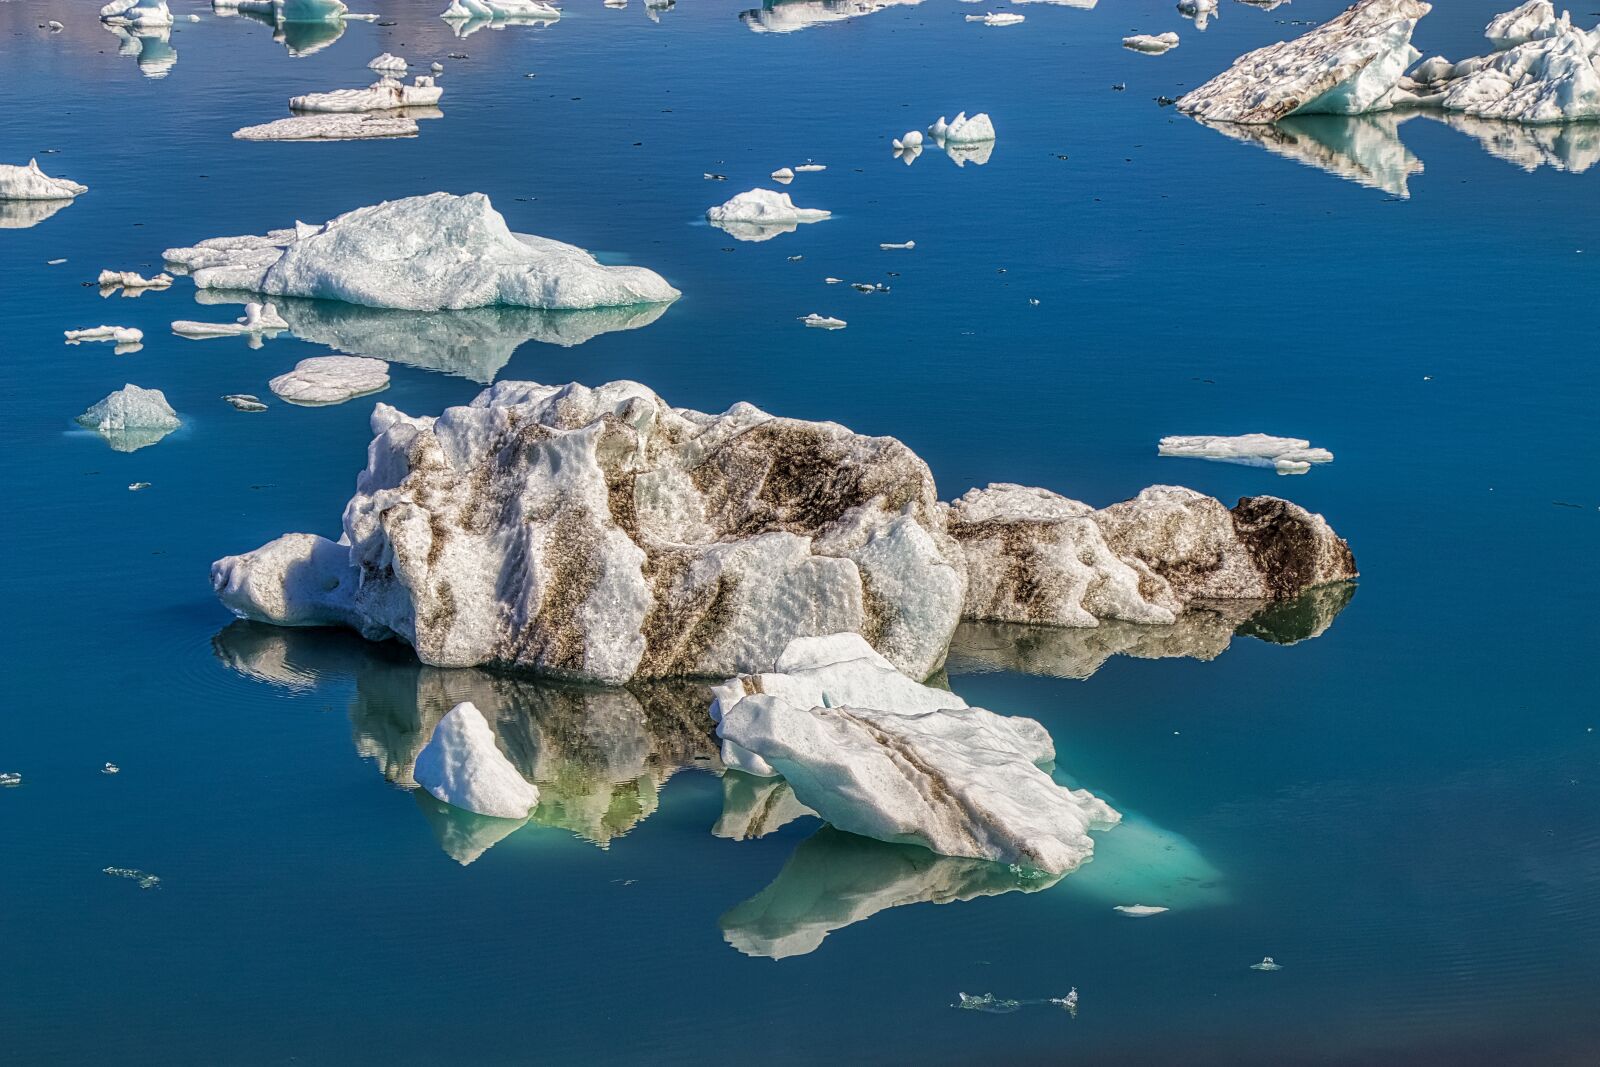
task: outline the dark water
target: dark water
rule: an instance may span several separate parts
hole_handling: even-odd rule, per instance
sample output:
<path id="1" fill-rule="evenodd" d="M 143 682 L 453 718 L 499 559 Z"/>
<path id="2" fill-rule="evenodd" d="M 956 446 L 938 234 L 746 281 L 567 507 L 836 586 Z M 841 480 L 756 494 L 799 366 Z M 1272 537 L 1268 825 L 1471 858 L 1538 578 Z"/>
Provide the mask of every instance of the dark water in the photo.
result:
<path id="1" fill-rule="evenodd" d="M 84 3 L 0 2 L 0 155 L 88 183 L 90 193 L 37 226 L 0 232 L 0 438 L 9 457 L 0 587 L 10 608 L 0 766 L 25 781 L 0 793 L 0 1049 L 15 1062 L 806 1062 L 1595 1062 L 1600 981 L 1600 738 L 1592 660 L 1600 501 L 1594 306 L 1600 220 L 1581 130 L 1545 143 L 1513 131 L 1334 120 L 1287 131 L 1305 155 L 1389 187 L 1371 188 L 1206 129 L 1155 103 L 1339 5 L 1307 0 L 1269 12 L 1229 3 L 1202 35 L 1163 2 L 1023 7 L 1028 22 L 1001 30 L 963 23 L 975 7 L 934 0 L 782 35 L 753 33 L 736 6 L 686 0 L 658 15 L 573 2 L 559 24 L 452 35 L 431 1 L 362 3 L 397 25 L 362 24 L 298 58 L 262 24 L 178 0 L 167 77 L 147 79 Z M 161 249 L 437 189 L 487 192 L 513 225 L 656 268 L 686 294 L 655 323 L 558 345 L 609 323 L 491 315 L 464 330 L 311 306 L 302 333 L 397 362 L 385 401 L 419 414 L 469 400 L 488 378 L 646 382 L 676 404 L 717 411 L 737 400 L 903 439 L 928 460 L 946 497 L 993 480 L 1042 485 L 1099 505 L 1172 481 L 1224 497 L 1279 492 L 1323 513 L 1351 541 L 1364 574 L 1357 591 L 1260 616 L 1211 615 L 1174 634 L 963 632 L 948 680 L 968 701 L 1046 722 L 1062 755 L 1058 772 L 1131 813 L 1087 867 L 1051 886 L 794 822 L 756 841 L 712 835 L 784 800 L 709 773 L 696 693 L 676 686 L 607 694 L 420 667 L 401 649 L 230 623 L 206 585 L 209 561 L 292 529 L 332 534 L 364 455 L 370 402 L 242 415 L 220 402 L 327 348 L 301 340 L 184 342 L 169 321 L 232 315 L 193 304 L 191 287 L 107 301 L 85 284 L 102 268 L 156 270 Z M 435 715 L 467 696 L 495 715 L 506 749 L 540 780 L 546 803 L 525 829 L 461 820 L 397 788 Z M 445 64 L 443 113 L 414 140 L 330 145 L 246 144 L 229 132 L 285 115 L 289 95 L 366 83 L 366 61 L 383 50 Z M 706 207 L 810 157 L 830 165 L 788 188 L 835 218 L 758 245 L 698 223 Z M 1306 436 L 1338 457 L 1304 477 L 1155 456 L 1162 434 L 1252 432 Z M 116 454 L 70 419 L 124 381 L 164 390 L 185 426 L 153 448 Z M 907 169 L 887 139 L 961 109 L 991 113 L 1000 135 L 989 163 L 959 167 L 932 149 Z M 1426 53 L 1471 54 L 1496 3 L 1438 4 L 1417 35 Z M 62 346 L 60 330 L 108 322 L 143 328 L 142 352 Z M 1171 29 L 1184 44 L 1161 58 L 1123 52 L 1120 36 Z M 961 992 L 1031 1002 L 1005 1014 L 952 1009 Z M 793 319 L 812 310 L 848 319 L 846 331 L 803 330 Z M 110 865 L 159 874 L 157 891 L 100 873 Z M 871 296 L 821 284 L 828 275 L 892 286 Z M 1136 921 L 1111 908 L 1164 902 L 1170 913 Z M 1045 1002 L 1078 988 L 1078 1015 Z"/>

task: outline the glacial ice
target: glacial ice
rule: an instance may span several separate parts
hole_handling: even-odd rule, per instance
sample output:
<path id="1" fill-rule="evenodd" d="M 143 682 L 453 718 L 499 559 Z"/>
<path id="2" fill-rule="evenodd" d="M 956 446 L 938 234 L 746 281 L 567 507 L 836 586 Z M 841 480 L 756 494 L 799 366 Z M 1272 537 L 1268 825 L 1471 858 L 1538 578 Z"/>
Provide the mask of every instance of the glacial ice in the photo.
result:
<path id="1" fill-rule="evenodd" d="M 968 117 L 965 112 L 961 112 L 947 122 L 942 115 L 930 128 L 930 133 L 941 146 L 975 144 L 994 141 L 996 137 L 995 129 L 987 113 L 979 113 Z"/>
<path id="2" fill-rule="evenodd" d="M 149 289 L 164 289 L 170 287 L 174 279 L 168 274 L 161 273 L 152 278 L 146 278 L 134 271 L 123 271 L 101 270 L 96 283 L 104 295 L 119 288 L 132 291 L 126 295 L 137 295 L 138 291 Z"/>
<path id="3" fill-rule="evenodd" d="M 252 302 L 245 306 L 245 314 L 232 323 L 215 323 L 181 320 L 171 322 L 171 328 L 174 333 L 193 339 L 205 339 L 230 336 L 275 334 L 289 329 L 288 323 L 280 316 L 272 302 L 263 304 Z"/>
<path id="4" fill-rule="evenodd" d="M 414 107 L 431 107 L 438 104 L 443 92 L 430 75 L 417 75 L 410 86 L 396 78 L 384 76 L 365 89 L 348 89 L 297 96 L 289 99 L 289 107 L 296 112 L 347 113 L 389 110 Z"/>
<path id="5" fill-rule="evenodd" d="M 1272 956 L 1266 956 L 1258 963 L 1250 965 L 1250 969 L 1258 971 L 1270 972 L 1282 969 L 1282 965 L 1276 963 Z"/>
<path id="6" fill-rule="evenodd" d="M 289 402 L 306 406 L 323 406 L 337 404 L 386 389 L 389 383 L 388 365 L 381 360 L 364 357 L 340 356 L 311 357 L 300 361 L 294 369 L 270 380 L 269 387 L 274 394 Z"/>
<path id="7" fill-rule="evenodd" d="M 826 316 L 814 312 L 808 314 L 800 319 L 807 327 L 832 330 L 845 328 L 847 325 L 846 321 L 838 318 Z"/>
<path id="8" fill-rule="evenodd" d="M 1534 39 L 1552 36 L 1559 30 L 1562 21 L 1557 18 L 1552 0 L 1528 0 L 1528 2 L 1510 11 L 1498 15 L 1491 20 L 1485 29 L 1484 36 L 1498 49 L 1505 49 Z"/>
<path id="9" fill-rule="evenodd" d="M 982 15 L 965 15 L 965 21 L 972 22 L 979 22 L 988 26 L 1000 27 L 1014 25 L 1025 21 L 1025 16 L 1009 12 L 987 12 Z"/>
<path id="10" fill-rule="evenodd" d="M 553 5 L 542 0 L 451 0 L 450 4 L 440 17 L 447 20 L 462 19 L 533 19 L 552 20 L 560 18 L 561 11 Z"/>
<path id="11" fill-rule="evenodd" d="M 751 31 L 759 33 L 785 33 L 794 32 L 818 25 L 844 21 L 882 11 L 892 7 L 918 5 L 923 0 L 764 0 L 763 7 L 741 12 L 740 19 Z"/>
<path id="12" fill-rule="evenodd" d="M 1147 917 L 1168 912 L 1168 908 L 1163 906 L 1137 905 L 1118 905 L 1113 909 L 1118 912 L 1131 917 Z"/>
<path id="13" fill-rule="evenodd" d="M 391 201 L 342 214 L 320 227 L 301 225 L 259 237 L 214 238 L 192 247 L 166 249 L 165 261 L 192 273 L 197 288 L 242 290 L 269 295 L 320 298 L 370 306 L 425 311 L 505 305 L 555 309 L 577 309 L 671 302 L 681 295 L 655 272 L 636 266 L 603 266 L 581 248 L 542 237 L 513 233 L 485 195 L 437 193 Z"/>
<path id="14" fill-rule="evenodd" d="M 48 201 L 69 200 L 87 191 L 87 186 L 62 178 L 54 178 L 44 174 L 34 158 L 25 167 L 0 163 L 0 201 Z"/>
<path id="15" fill-rule="evenodd" d="M 110 24 L 139 29 L 169 27 L 174 23 L 166 0 L 113 0 L 101 8 L 100 17 L 102 21 Z"/>
<path id="16" fill-rule="evenodd" d="M 831 214 L 827 210 L 796 207 L 788 194 L 764 189 L 753 189 L 735 196 L 723 204 L 709 209 L 705 215 L 711 223 L 725 229 L 738 239 L 763 240 L 766 236 L 740 236 L 746 234 L 772 230 L 777 227 L 786 227 L 781 232 L 791 232 L 797 224 L 815 222 L 828 218 Z"/>
<path id="17" fill-rule="evenodd" d="M 1122 39 L 1123 46 L 1131 50 L 1152 54 L 1160 54 L 1179 46 L 1180 39 L 1177 33 L 1168 31 L 1157 35 L 1142 34 L 1129 36 Z"/>
<path id="18" fill-rule="evenodd" d="M 240 128 L 232 134 L 235 139 L 250 141 L 337 141 L 409 137 L 418 135 L 419 127 L 414 117 L 404 114 L 394 115 L 365 112 L 348 113 L 313 113 L 288 117 L 261 124 Z"/>
<path id="19" fill-rule="evenodd" d="M 539 790 L 527 782 L 497 746 L 495 736 L 481 712 L 470 702 L 461 702 L 442 718 L 430 739 L 417 757 L 413 773 L 418 786 L 440 801 L 476 814 L 496 818 L 525 819 L 539 802 Z"/>
<path id="20" fill-rule="evenodd" d="M 1279 474 L 1302 474 L 1309 470 L 1311 465 L 1331 462 L 1334 457 L 1330 450 L 1313 448 L 1308 440 L 1253 433 L 1239 436 L 1223 436 L 1207 435 L 1162 437 L 1157 454 L 1168 457 L 1203 458 L 1254 466 L 1274 467 Z"/>
<path id="21" fill-rule="evenodd" d="M 403 76 L 408 71 L 408 63 L 404 58 L 388 52 L 385 52 L 367 63 L 368 68 L 385 75 Z"/>
<path id="22" fill-rule="evenodd" d="M 1418 106 L 1433 106 L 1479 118 L 1504 120 L 1528 124 L 1551 124 L 1600 119 L 1600 26 L 1588 32 L 1571 26 L 1565 16 L 1548 36 L 1522 43 L 1502 52 L 1457 63 L 1448 77 L 1433 83 L 1411 85 Z"/>
<path id="23" fill-rule="evenodd" d="M 86 342 L 113 342 L 119 345 L 132 345 L 139 344 L 143 337 L 142 331 L 136 328 L 106 325 L 64 331 L 66 343 L 75 344 Z"/>
<path id="24" fill-rule="evenodd" d="M 129 452 L 154 444 L 180 426 L 180 421 L 160 390 L 142 388 L 128 383 L 122 389 L 113 392 L 78 416 L 77 423 L 98 432 L 115 451 Z"/>

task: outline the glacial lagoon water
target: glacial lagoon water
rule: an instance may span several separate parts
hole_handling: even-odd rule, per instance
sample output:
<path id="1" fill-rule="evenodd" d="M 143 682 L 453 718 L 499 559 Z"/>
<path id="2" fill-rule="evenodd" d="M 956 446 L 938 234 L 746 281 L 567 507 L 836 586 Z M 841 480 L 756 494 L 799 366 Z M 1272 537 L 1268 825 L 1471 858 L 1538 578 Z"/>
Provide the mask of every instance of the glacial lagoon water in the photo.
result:
<path id="1" fill-rule="evenodd" d="M 15 1063 L 544 1062 L 1592 1062 L 1600 1052 L 1600 734 L 1595 675 L 1600 370 L 1594 358 L 1600 132 L 1452 126 L 1431 118 L 1302 121 L 1263 146 L 1234 140 L 1158 105 L 1252 49 L 1334 14 L 1338 0 L 1224 6 L 1202 34 L 1164 2 L 1027 5 L 1017 27 L 969 25 L 962 3 L 734 5 L 688 0 L 663 10 L 569 2 L 560 23 L 452 33 L 435 0 L 366 0 L 382 21 L 290 32 L 172 0 L 177 27 L 136 60 L 83 2 L 0 1 L 0 158 L 81 180 L 91 191 L 41 222 L 0 232 L 0 430 L 9 458 L 0 586 L 9 608 L 0 770 L 24 775 L 0 797 L 0 1044 Z M 673 402 L 713 412 L 737 401 L 901 438 L 928 460 L 946 498 L 988 481 L 1018 481 L 1103 505 L 1165 481 L 1221 496 L 1280 493 L 1326 515 L 1357 552 L 1360 585 L 1261 613 L 1204 616 L 1178 632 L 962 630 L 947 682 L 973 704 L 1038 717 L 1056 737 L 1060 780 L 1092 788 L 1130 815 L 1085 868 L 1055 882 L 852 837 L 803 816 L 756 840 L 732 840 L 793 802 L 759 781 L 712 775 L 694 686 L 611 693 L 420 666 L 406 649 L 230 621 L 207 587 L 209 561 L 292 529 L 332 534 L 367 444 L 370 401 L 300 409 L 267 396 L 266 380 L 329 348 L 394 360 L 384 401 L 418 414 L 469 400 L 488 380 L 642 380 Z M 685 296 L 663 313 L 396 315 L 311 303 L 284 308 L 299 339 L 183 341 L 166 329 L 174 318 L 229 320 L 239 309 L 197 306 L 192 286 L 104 300 L 90 283 L 101 268 L 159 270 L 161 249 L 436 189 L 487 192 L 513 225 L 660 270 Z M 400 788 L 431 722 L 464 694 L 498 719 L 504 746 L 539 774 L 546 801 L 525 828 L 463 818 Z M 445 65 L 443 111 L 409 140 L 306 145 L 235 142 L 231 130 L 284 116 L 289 95 L 368 83 L 367 60 L 385 51 Z M 759 244 L 699 222 L 705 208 L 809 158 L 828 165 L 787 188 L 834 218 Z M 1256 432 L 1305 437 L 1338 457 L 1304 476 L 1155 455 L 1162 434 Z M 155 446 L 117 453 L 71 418 L 125 381 L 162 389 L 185 423 Z M 889 139 L 961 109 L 991 113 L 1000 135 L 987 163 L 893 159 Z M 1475 55 L 1496 2 L 1438 3 L 1416 34 L 1428 54 Z M 61 330 L 106 323 L 142 328 L 143 350 L 63 346 Z M 1183 44 L 1160 58 L 1122 50 L 1122 35 L 1173 29 Z M 1020 1002 L 1012 1012 L 958 1010 L 960 993 Z M 247 415 L 218 399 L 241 391 L 268 397 L 269 411 Z M 812 311 L 848 320 L 845 330 L 807 330 L 795 319 Z M 159 889 L 101 873 L 110 866 L 157 874 Z M 822 283 L 827 275 L 890 287 L 870 295 Z M 1168 913 L 1130 919 L 1117 904 L 1166 905 Z M 1077 1014 L 1049 1002 L 1077 987 Z"/>

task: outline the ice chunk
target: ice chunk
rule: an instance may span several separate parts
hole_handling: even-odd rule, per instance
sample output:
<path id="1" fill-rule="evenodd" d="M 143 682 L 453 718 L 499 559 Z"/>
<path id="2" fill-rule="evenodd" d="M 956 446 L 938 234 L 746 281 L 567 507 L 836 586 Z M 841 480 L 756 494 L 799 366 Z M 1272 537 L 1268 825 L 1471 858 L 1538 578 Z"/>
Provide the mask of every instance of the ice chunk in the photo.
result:
<path id="1" fill-rule="evenodd" d="M 903 152 L 915 149 L 920 150 L 924 139 L 923 133 L 918 130 L 911 130 L 891 142 L 893 147 L 897 152 Z"/>
<path id="2" fill-rule="evenodd" d="M 1419 89 L 1420 103 L 1476 117 L 1532 124 L 1551 124 L 1600 118 L 1600 28 L 1588 32 L 1571 26 L 1564 17 L 1548 36 L 1527 42 L 1491 56 L 1455 65 L 1453 76 L 1439 84 Z"/>
<path id="3" fill-rule="evenodd" d="M 108 867 L 103 869 L 103 873 L 116 877 L 128 879 L 136 882 L 140 889 L 151 889 L 160 888 L 161 879 L 157 876 L 140 870 L 120 867 Z"/>
<path id="4" fill-rule="evenodd" d="M 542 0 L 451 0 L 450 6 L 440 15 L 445 19 L 537 19 L 550 20 L 559 19 L 561 12 L 557 7 Z"/>
<path id="5" fill-rule="evenodd" d="M 965 112 L 959 112 L 954 119 L 948 121 L 942 116 L 929 128 L 930 135 L 942 146 L 953 144 L 972 144 L 995 141 L 996 136 L 995 129 L 989 116 L 984 112 L 968 117 Z"/>
<path id="6" fill-rule="evenodd" d="M 35 159 L 31 159 L 25 167 L 0 163 L 0 201 L 46 201 L 69 200 L 87 191 L 87 186 L 62 178 L 53 178 L 43 173 Z"/>
<path id="7" fill-rule="evenodd" d="M 0 788 L 12 788 L 20 786 L 23 781 L 22 775 L 18 772 L 0 772 Z"/>
<path id="8" fill-rule="evenodd" d="M 192 339 L 205 339 L 219 337 L 245 335 L 272 335 L 288 329 L 288 323 L 280 316 L 272 302 L 263 304 L 253 302 L 246 305 L 244 315 L 232 323 L 211 323 L 186 320 L 175 321 L 170 325 L 173 332 Z"/>
<path id="9" fill-rule="evenodd" d="M 148 389 L 129 384 L 109 395 L 77 417 L 79 424 L 99 432 L 116 451 L 132 451 L 155 443 L 180 425 L 180 421 L 160 390 Z"/>
<path id="10" fill-rule="evenodd" d="M 336 141 L 409 137 L 417 135 L 420 128 L 412 115 L 382 115 L 363 112 L 348 113 L 317 113 L 287 117 L 270 122 L 241 128 L 232 134 L 235 139 L 251 141 Z"/>
<path id="11" fill-rule="evenodd" d="M 430 75 L 417 75 L 409 86 L 394 77 L 382 77 L 366 89 L 348 89 L 293 97 L 289 101 L 290 110 L 301 112 L 351 113 L 415 107 L 431 107 L 439 103 L 443 91 Z"/>
<path id="12" fill-rule="evenodd" d="M 832 330 L 845 328 L 847 324 L 844 320 L 815 313 L 811 313 L 799 319 L 808 327 Z"/>
<path id="13" fill-rule="evenodd" d="M 101 773 L 105 775 L 115 775 L 120 773 L 120 767 L 114 763 L 110 762 L 103 763 Z"/>
<path id="14" fill-rule="evenodd" d="M 1528 0 L 1528 2 L 1510 11 L 1498 15 L 1490 21 L 1485 30 L 1485 36 L 1496 48 L 1505 49 L 1531 40 L 1553 36 L 1560 31 L 1563 20 L 1558 20 L 1551 0 Z"/>
<path id="15" fill-rule="evenodd" d="M 879 243 L 880 250 L 913 250 L 916 246 L 914 241 L 908 241 L 897 243 Z"/>
<path id="16" fill-rule="evenodd" d="M 389 52 L 385 52 L 367 63 L 367 67 L 382 74 L 403 76 L 409 67 L 406 60 Z"/>
<path id="17" fill-rule="evenodd" d="M 796 173 L 802 173 L 821 172 L 827 170 L 826 165 L 813 163 L 808 163 L 797 165 L 793 168 Z"/>
<path id="18" fill-rule="evenodd" d="M 1272 957 L 1266 956 L 1258 963 L 1250 965 L 1250 969 L 1260 971 L 1272 972 L 1282 969 L 1282 965 L 1276 963 Z"/>
<path id="19" fill-rule="evenodd" d="M 101 9 L 100 20 L 109 24 L 141 29 L 148 28 L 170 27 L 174 22 L 165 0 L 113 0 Z"/>
<path id="20" fill-rule="evenodd" d="M 1146 917 L 1169 912 L 1168 907 L 1147 905 L 1116 905 L 1114 911 L 1133 917 Z"/>
<path id="21" fill-rule="evenodd" d="M 244 412 L 255 413 L 267 410 L 267 405 L 256 396 L 252 394 L 227 394 L 222 399 L 236 409 Z"/>
<path id="22" fill-rule="evenodd" d="M 386 389 L 389 383 L 388 364 L 381 360 L 354 356 L 325 356 L 302 359 L 293 370 L 272 379 L 268 385 L 276 395 L 289 402 L 306 406 L 323 406 L 337 404 Z"/>
<path id="23" fill-rule="evenodd" d="M 1179 111 L 1213 121 L 1269 123 L 1293 114 L 1327 113 L 1354 114 L 1394 107 L 1404 71 L 1421 55 L 1410 43 L 1417 21 L 1431 9 L 1423 0 L 1360 0 L 1343 13 L 1299 38 L 1258 49 L 1239 58 L 1228 70 L 1177 100 Z"/>
<path id="24" fill-rule="evenodd" d="M 772 179 L 778 182 L 785 184 L 792 182 L 796 174 L 791 168 L 785 167 L 774 171 L 771 175 Z"/>
<path id="25" fill-rule="evenodd" d="M 1157 35 L 1140 34 L 1124 37 L 1121 42 L 1126 49 L 1153 54 L 1160 54 L 1179 46 L 1180 39 L 1177 33 L 1168 31 Z"/>
<path id="26" fill-rule="evenodd" d="M 1253 433 L 1239 436 L 1169 436 L 1161 439 L 1158 450 L 1160 456 L 1212 459 L 1253 466 L 1274 467 L 1279 474 L 1299 474 L 1307 472 L 1311 465 L 1331 462 L 1334 458 L 1330 450 L 1313 448 L 1308 440 Z"/>
<path id="27" fill-rule="evenodd" d="M 479 815 L 515 819 L 525 819 L 540 800 L 538 788 L 526 781 L 496 745 L 495 737 L 480 711 L 470 701 L 457 704 L 438 724 L 431 739 L 417 758 L 414 775 L 419 786 L 440 801 Z"/>
<path id="28" fill-rule="evenodd" d="M 101 270 L 97 282 L 103 294 L 118 288 L 124 288 L 129 290 L 164 289 L 172 284 L 173 279 L 169 274 L 161 273 L 152 278 L 146 278 L 133 271 L 123 271 Z"/>
<path id="29" fill-rule="evenodd" d="M 136 345 L 142 342 L 143 333 L 136 328 L 106 325 L 101 326 L 64 331 L 66 343 L 73 344 L 110 341 L 119 345 Z"/>
<path id="30" fill-rule="evenodd" d="M 982 15 L 965 15 L 965 21 L 972 22 L 979 22 L 989 26 L 1006 26 L 1018 24 L 1025 21 L 1025 16 L 1019 14 L 1006 12 L 998 13 L 988 12 Z"/>
<path id="31" fill-rule="evenodd" d="M 764 189 L 753 189 L 735 196 L 723 204 L 709 209 L 706 214 L 707 220 L 740 236 L 733 228 L 742 225 L 760 227 L 786 227 L 791 231 L 797 224 L 819 221 L 830 217 L 829 210 L 801 208 L 793 204 L 788 194 Z"/>

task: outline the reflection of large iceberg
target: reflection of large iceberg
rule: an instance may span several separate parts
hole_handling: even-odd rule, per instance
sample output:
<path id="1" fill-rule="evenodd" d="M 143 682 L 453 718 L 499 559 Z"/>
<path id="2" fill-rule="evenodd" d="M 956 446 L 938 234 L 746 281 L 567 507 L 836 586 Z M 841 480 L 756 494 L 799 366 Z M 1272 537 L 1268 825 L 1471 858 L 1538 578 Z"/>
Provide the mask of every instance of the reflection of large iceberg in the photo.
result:
<path id="1" fill-rule="evenodd" d="M 1600 161 L 1600 123 L 1591 122 L 1533 126 L 1501 120 L 1483 119 L 1455 112 L 1428 116 L 1478 140 L 1482 148 L 1491 155 L 1531 172 L 1544 165 L 1556 170 L 1582 174 Z"/>
<path id="2" fill-rule="evenodd" d="M 44 221 L 72 203 L 72 199 L 42 200 L 18 200 L 0 199 L 0 229 L 25 229 Z"/>
<path id="3" fill-rule="evenodd" d="M 1348 582 L 1317 587 L 1289 601 L 1207 601 L 1194 603 L 1170 625 L 1144 625 L 1104 619 L 1095 627 L 1054 627 L 1007 623 L 963 621 L 956 630 L 946 664 L 951 675 L 1003 670 L 1076 679 L 1089 678 L 1115 654 L 1144 659 L 1189 658 L 1210 661 L 1226 650 L 1235 634 L 1249 636 L 1277 644 L 1290 644 L 1322 635 L 1354 594 L 1355 586 Z"/>
<path id="4" fill-rule="evenodd" d="M 734 770 L 727 770 L 722 779 L 724 793 L 723 810 L 712 830 L 713 836 L 733 840 L 750 840 L 762 837 L 801 817 L 815 816 L 815 812 L 798 801 L 789 782 L 780 777 L 759 777 Z"/>
<path id="5" fill-rule="evenodd" d="M 505 837 L 526 825 L 527 819 L 498 818 L 475 814 L 439 801 L 421 788 L 413 792 L 418 806 L 434 832 L 441 849 L 462 866 L 469 865 Z"/>
<path id="6" fill-rule="evenodd" d="M 716 768 L 706 687 L 692 683 L 659 684 L 623 689 L 580 688 L 500 675 L 477 669 L 449 670 L 423 666 L 406 647 L 395 642 L 371 643 L 341 631 L 291 630 L 238 620 L 212 639 L 216 658 L 242 674 L 297 690 L 349 678 L 356 687 L 349 709 L 357 752 L 375 760 L 387 779 L 404 788 L 415 788 L 411 770 L 441 717 L 462 700 L 474 703 L 497 733 L 499 745 L 524 777 L 539 785 L 540 801 L 532 822 L 566 829 L 603 847 L 654 812 L 660 787 L 678 770 L 697 763 Z M 456 815 L 450 839 L 475 841 L 511 832 L 496 819 L 485 825 Z"/>
<path id="7" fill-rule="evenodd" d="M 313 54 L 326 48 L 342 36 L 347 26 L 343 18 L 316 20 L 280 20 L 270 13 L 217 6 L 213 13 L 221 17 L 240 17 L 264 24 L 273 29 L 273 39 L 284 45 L 291 56 L 304 56 Z"/>
<path id="8" fill-rule="evenodd" d="M 875 841 L 825 826 L 798 846 L 775 880 L 758 894 L 727 912 L 720 921 L 726 941 L 744 954 L 778 959 L 814 952 L 829 934 L 892 907 L 925 902 L 948 903 L 1018 891 L 1033 892 L 1053 885 L 1060 878 L 982 860 L 941 856 L 918 846 Z"/>
<path id="9" fill-rule="evenodd" d="M 797 31 L 816 25 L 843 21 L 881 11 L 894 6 L 914 6 L 923 0 L 766 0 L 763 7 L 742 12 L 739 17 L 754 32 L 784 33 Z"/>
<path id="10" fill-rule="evenodd" d="M 500 306 L 448 311 L 421 312 L 372 308 L 333 301 L 280 298 L 274 302 L 296 336 L 337 350 L 460 376 L 480 383 L 491 383 L 521 344 L 531 341 L 568 347 L 582 344 L 602 334 L 645 327 L 660 317 L 670 305 L 663 303 L 565 311 Z M 196 290 L 198 303 L 245 303 L 255 296 L 235 292 Z"/>
<path id="11" fill-rule="evenodd" d="M 1406 148 L 1399 136 L 1398 127 L 1416 114 L 1383 112 L 1356 116 L 1318 115 L 1296 116 L 1265 125 L 1208 122 L 1203 124 L 1237 140 L 1257 144 L 1272 152 L 1345 179 L 1401 197 L 1409 196 L 1407 182 L 1412 175 L 1423 172 L 1423 163 Z"/>
<path id="12" fill-rule="evenodd" d="M 165 77 L 178 60 L 177 53 L 170 43 L 170 27 L 165 26 L 135 30 L 131 30 L 120 25 L 105 25 L 104 28 L 117 36 L 119 40 L 118 54 L 134 58 L 142 74 L 147 78 L 158 79 Z"/>

